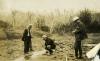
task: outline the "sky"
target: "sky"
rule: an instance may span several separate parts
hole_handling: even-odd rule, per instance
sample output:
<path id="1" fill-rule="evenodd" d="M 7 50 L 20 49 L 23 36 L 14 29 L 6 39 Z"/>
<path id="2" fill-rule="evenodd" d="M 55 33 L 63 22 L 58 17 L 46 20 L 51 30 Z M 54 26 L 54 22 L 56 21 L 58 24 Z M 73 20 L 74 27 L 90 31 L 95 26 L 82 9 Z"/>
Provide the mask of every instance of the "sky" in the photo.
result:
<path id="1" fill-rule="evenodd" d="M 78 11 L 78 10 L 86 8 L 93 10 L 100 11 L 100 0 L 0 0 L 0 8 L 3 8 L 0 10 L 9 11 L 10 11 L 14 9 L 16 10 L 27 11 L 44 11 L 44 10 L 48 11 L 52 11 L 56 9 L 58 9 L 62 11 L 65 9 L 68 10 Z"/>

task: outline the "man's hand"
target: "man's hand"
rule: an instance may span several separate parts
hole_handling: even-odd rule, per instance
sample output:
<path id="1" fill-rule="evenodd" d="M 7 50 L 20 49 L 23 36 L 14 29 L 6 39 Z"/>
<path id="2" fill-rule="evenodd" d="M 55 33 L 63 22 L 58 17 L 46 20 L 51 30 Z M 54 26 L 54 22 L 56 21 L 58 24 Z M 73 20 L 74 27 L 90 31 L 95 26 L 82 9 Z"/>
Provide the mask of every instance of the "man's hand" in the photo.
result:
<path id="1" fill-rule="evenodd" d="M 72 31 L 72 33 L 76 33 L 77 31 L 77 29 L 76 29 Z"/>

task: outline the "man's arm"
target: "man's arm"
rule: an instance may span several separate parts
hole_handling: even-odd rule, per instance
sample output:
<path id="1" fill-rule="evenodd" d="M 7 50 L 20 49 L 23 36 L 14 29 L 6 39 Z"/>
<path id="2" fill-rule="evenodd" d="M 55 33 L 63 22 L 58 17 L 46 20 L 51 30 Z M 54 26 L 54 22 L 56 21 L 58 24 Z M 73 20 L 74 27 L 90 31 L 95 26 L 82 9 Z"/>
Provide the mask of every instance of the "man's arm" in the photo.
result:
<path id="1" fill-rule="evenodd" d="M 25 40 L 26 29 L 25 29 L 22 37 L 22 41 L 26 41 Z"/>

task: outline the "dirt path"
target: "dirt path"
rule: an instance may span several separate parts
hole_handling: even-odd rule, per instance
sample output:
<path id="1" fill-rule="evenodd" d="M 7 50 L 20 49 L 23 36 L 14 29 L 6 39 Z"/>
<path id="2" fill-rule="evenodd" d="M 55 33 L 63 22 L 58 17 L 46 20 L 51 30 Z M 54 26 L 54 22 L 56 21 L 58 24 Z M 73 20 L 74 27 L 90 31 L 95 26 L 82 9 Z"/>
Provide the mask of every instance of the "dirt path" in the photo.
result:
<path id="1" fill-rule="evenodd" d="M 49 56 L 45 55 L 46 50 L 40 50 L 42 51 L 30 52 L 32 53 L 18 58 L 13 61 L 34 61 L 32 60 L 37 61 L 61 61 L 59 60 L 53 59 L 56 58 L 56 55 L 55 57 L 52 55 L 53 56 Z M 66 61 L 67 61 L 67 55 L 65 60 Z M 51 59 L 51 57 L 52 57 L 52 58 Z"/>
<path id="2" fill-rule="evenodd" d="M 56 50 L 53 55 L 49 56 L 47 55 L 43 55 L 44 51 L 43 49 L 44 49 L 43 45 L 44 43 L 42 39 L 43 38 L 38 37 L 34 37 L 32 40 L 32 44 L 33 44 L 32 46 L 34 50 L 35 51 L 31 54 L 34 54 L 30 57 L 31 56 L 27 57 L 24 57 L 23 48 L 23 43 L 20 39 L 16 39 L 12 41 L 0 41 L 0 42 L 4 44 L 0 44 L 0 47 L 3 47 L 1 48 L 0 49 L 0 57 L 1 61 L 34 61 L 32 60 L 37 61 L 67 61 L 65 60 L 72 61 L 91 61 L 87 59 L 85 55 L 86 55 L 86 52 L 90 50 L 92 48 L 90 44 L 89 43 L 93 41 L 91 39 L 87 39 L 87 42 L 83 43 L 88 46 L 83 46 L 83 53 L 84 59 L 80 59 L 80 60 L 75 59 L 74 54 L 74 50 L 73 45 L 74 47 L 73 43 L 74 45 L 74 37 L 70 35 L 58 36 L 60 35 L 54 35 L 50 38 L 52 38 L 56 40 L 55 42 L 57 43 L 57 47 Z"/>
<path id="3" fill-rule="evenodd" d="M 28 61 L 36 59 L 40 57 L 41 57 L 41 55 L 45 54 L 46 51 L 44 50 L 40 51 L 32 52 L 30 54 L 20 57 L 14 60 L 15 61 L 26 61 L 27 60 Z"/>

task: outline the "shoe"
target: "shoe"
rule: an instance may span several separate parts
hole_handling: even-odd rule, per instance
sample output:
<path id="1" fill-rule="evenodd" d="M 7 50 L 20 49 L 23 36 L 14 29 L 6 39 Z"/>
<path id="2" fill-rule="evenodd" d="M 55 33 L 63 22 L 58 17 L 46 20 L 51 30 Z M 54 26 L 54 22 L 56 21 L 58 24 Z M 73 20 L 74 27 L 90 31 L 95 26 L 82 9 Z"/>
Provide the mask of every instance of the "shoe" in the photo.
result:
<path id="1" fill-rule="evenodd" d="M 26 53 L 23 54 L 25 55 L 30 54 L 28 52 Z"/>
<path id="2" fill-rule="evenodd" d="M 35 51 L 32 49 L 30 49 L 30 51 Z"/>
<path id="3" fill-rule="evenodd" d="M 48 55 L 49 52 L 47 51 L 42 55 Z"/>
<path id="4" fill-rule="evenodd" d="M 83 57 L 79 57 L 79 59 L 83 59 Z"/>
<path id="5" fill-rule="evenodd" d="M 47 50 L 46 53 L 49 53 Z"/>
<path id="6" fill-rule="evenodd" d="M 78 59 L 78 57 L 75 58 Z"/>

